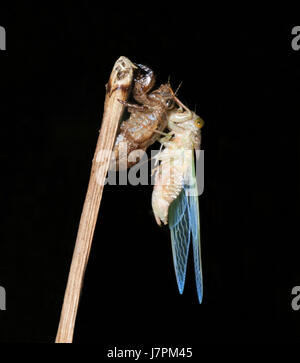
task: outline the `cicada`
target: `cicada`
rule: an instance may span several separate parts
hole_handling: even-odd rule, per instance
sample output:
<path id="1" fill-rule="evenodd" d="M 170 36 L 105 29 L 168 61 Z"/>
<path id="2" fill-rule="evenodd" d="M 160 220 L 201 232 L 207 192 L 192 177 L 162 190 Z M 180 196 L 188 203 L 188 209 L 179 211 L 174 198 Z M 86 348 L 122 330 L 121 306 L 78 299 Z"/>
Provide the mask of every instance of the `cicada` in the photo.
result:
<path id="1" fill-rule="evenodd" d="M 152 196 L 152 206 L 156 221 L 160 226 L 161 223 L 169 225 L 174 265 L 177 283 L 179 291 L 182 294 L 184 288 L 190 242 L 192 241 L 196 284 L 198 299 L 201 304 L 203 295 L 202 272 L 200 241 L 200 223 L 197 184 L 196 180 L 194 150 L 200 149 L 201 135 L 201 129 L 204 123 L 202 119 L 182 104 L 177 100 L 181 107 L 174 109 L 168 113 L 168 128 L 170 132 L 160 140 L 164 149 L 156 155 L 156 160 L 158 164 L 154 170 L 155 181 Z"/>
<path id="2" fill-rule="evenodd" d="M 167 127 L 167 111 L 174 107 L 174 94 L 171 87 L 168 83 L 160 85 L 157 89 L 152 91 L 155 83 L 155 76 L 153 71 L 148 67 L 140 64 L 136 64 L 137 68 L 133 88 L 133 97 L 139 104 L 131 104 L 127 102 L 121 102 L 126 106 L 130 116 L 128 120 L 122 122 L 120 128 L 119 133 L 116 139 L 113 151 L 111 165 L 111 169 L 123 170 L 131 167 L 139 161 L 141 154 L 160 137 L 162 132 Z"/>

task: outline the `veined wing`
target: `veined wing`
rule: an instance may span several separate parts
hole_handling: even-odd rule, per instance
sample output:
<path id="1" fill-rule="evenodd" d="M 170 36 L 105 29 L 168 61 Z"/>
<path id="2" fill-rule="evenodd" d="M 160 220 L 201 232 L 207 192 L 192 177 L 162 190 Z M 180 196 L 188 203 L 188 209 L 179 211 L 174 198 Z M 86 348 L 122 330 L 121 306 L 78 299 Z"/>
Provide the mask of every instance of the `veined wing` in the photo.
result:
<path id="1" fill-rule="evenodd" d="M 192 163 L 190 171 L 188 175 L 188 186 L 184 188 L 187 194 L 189 217 L 189 223 L 190 233 L 192 236 L 195 276 L 197 292 L 199 303 L 202 303 L 203 291 L 202 266 L 201 257 L 200 232 L 200 219 L 199 206 L 197 185 L 195 169 L 194 154 L 192 158 Z"/>
<path id="2" fill-rule="evenodd" d="M 184 288 L 188 256 L 190 241 L 190 215 L 189 210 L 188 201 L 184 188 L 179 195 L 172 203 L 169 208 L 168 216 L 171 239 L 173 258 L 174 265 L 178 288 L 181 295 Z"/>
<path id="3" fill-rule="evenodd" d="M 192 235 L 195 276 L 197 292 L 199 303 L 201 303 L 203 294 L 202 271 L 201 257 L 200 240 L 200 221 L 198 195 L 194 161 L 194 156 L 191 159 L 191 165 L 184 188 L 174 202 L 170 205 L 169 212 L 169 225 L 171 236 L 173 258 L 175 271 L 179 292 L 182 294 L 184 288 L 190 241 Z"/>

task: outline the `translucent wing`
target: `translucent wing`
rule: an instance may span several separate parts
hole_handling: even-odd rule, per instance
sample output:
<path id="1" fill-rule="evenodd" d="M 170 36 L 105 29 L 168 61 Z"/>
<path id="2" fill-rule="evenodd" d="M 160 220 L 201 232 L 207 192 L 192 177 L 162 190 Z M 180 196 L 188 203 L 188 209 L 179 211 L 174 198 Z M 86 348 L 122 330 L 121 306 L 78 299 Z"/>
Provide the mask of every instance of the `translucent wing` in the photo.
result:
<path id="1" fill-rule="evenodd" d="M 200 223 L 197 187 L 194 164 L 194 157 L 191 160 L 191 167 L 187 177 L 187 182 L 184 188 L 174 202 L 170 205 L 169 212 L 169 226 L 170 230 L 174 265 L 179 292 L 182 293 L 184 288 L 190 241 L 192 235 L 195 274 L 197 293 L 199 302 L 201 303 L 203 294 L 202 275 L 200 240 Z"/>
<path id="2" fill-rule="evenodd" d="M 177 198 L 172 203 L 169 208 L 169 215 L 168 215 L 171 238 L 173 258 L 174 265 L 178 288 L 180 293 L 182 294 L 184 288 L 188 256 L 190 241 L 190 215 L 189 210 L 188 201 L 184 188 Z"/>
<path id="3" fill-rule="evenodd" d="M 193 244 L 193 252 L 194 260 L 195 276 L 197 292 L 199 303 L 202 303 L 203 291 L 202 266 L 201 257 L 200 234 L 200 221 L 199 206 L 198 197 L 197 184 L 195 172 L 194 158 L 193 156 L 192 161 L 191 170 L 189 174 L 189 189 L 185 188 L 188 195 L 189 222 L 190 223 L 189 227 L 191 232 Z"/>

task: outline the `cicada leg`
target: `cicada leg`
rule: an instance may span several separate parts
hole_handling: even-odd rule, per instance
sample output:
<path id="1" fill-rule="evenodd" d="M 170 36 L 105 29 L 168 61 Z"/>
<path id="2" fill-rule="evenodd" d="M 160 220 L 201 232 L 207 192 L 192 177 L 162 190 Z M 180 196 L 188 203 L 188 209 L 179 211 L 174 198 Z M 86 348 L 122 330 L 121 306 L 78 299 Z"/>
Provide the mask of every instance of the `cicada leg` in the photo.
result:
<path id="1" fill-rule="evenodd" d="M 172 131 L 168 133 L 164 133 L 165 136 L 163 138 L 159 139 L 159 141 L 162 145 L 161 147 L 165 145 L 165 144 L 169 142 L 175 133 L 176 132 Z"/>
<path id="2" fill-rule="evenodd" d="M 147 105 L 142 105 L 127 103 L 129 102 L 125 101 L 118 99 L 119 102 L 128 108 L 128 112 L 130 112 L 134 110 L 137 110 L 143 112 L 148 111 L 150 107 Z"/>
<path id="3" fill-rule="evenodd" d="M 165 137 L 169 134 L 164 132 L 163 132 L 155 129 L 155 128 L 141 124 L 141 127 L 145 128 L 155 133 L 157 133 L 161 135 L 164 135 Z"/>

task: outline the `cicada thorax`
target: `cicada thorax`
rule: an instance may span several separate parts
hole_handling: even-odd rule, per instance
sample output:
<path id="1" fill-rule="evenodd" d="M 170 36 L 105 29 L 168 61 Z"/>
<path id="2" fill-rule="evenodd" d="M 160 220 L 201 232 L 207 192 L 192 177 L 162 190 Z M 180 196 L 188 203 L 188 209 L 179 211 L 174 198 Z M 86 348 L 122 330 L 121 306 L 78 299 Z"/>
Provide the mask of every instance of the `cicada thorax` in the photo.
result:
<path id="1" fill-rule="evenodd" d="M 161 137 L 160 133 L 167 127 L 167 118 L 166 114 L 169 109 L 173 107 L 173 92 L 169 84 L 163 84 L 156 90 L 150 92 L 155 82 L 155 78 L 152 70 L 142 65 L 138 65 L 142 71 L 147 72 L 143 77 L 140 73 L 135 79 L 133 91 L 133 97 L 140 104 L 133 104 L 125 103 L 130 114 L 130 118 L 122 123 L 115 144 L 113 152 L 112 160 L 114 168 L 118 170 L 126 169 L 137 163 L 145 150 L 159 138 Z"/>

